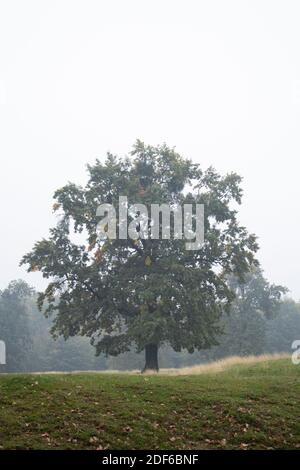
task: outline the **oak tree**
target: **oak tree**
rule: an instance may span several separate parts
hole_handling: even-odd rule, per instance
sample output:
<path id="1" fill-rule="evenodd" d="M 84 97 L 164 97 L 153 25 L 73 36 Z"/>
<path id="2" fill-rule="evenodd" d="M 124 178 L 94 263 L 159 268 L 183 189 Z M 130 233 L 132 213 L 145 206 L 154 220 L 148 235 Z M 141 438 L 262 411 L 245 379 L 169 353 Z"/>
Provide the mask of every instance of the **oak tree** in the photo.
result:
<path id="1" fill-rule="evenodd" d="M 28 265 L 28 271 L 40 271 L 49 281 L 48 287 L 39 296 L 39 307 L 45 306 L 44 311 L 47 316 L 53 315 L 52 333 L 66 338 L 77 335 L 89 336 L 97 354 L 117 355 L 134 347 L 139 351 L 145 350 L 145 369 L 158 369 L 157 351 L 160 345 L 169 344 L 176 352 L 185 349 L 191 352 L 215 345 L 220 331 L 220 320 L 223 313 L 229 309 L 234 295 L 227 282 L 228 275 L 234 275 L 241 279 L 255 263 L 255 253 L 258 248 L 256 237 L 239 224 L 237 217 L 237 207 L 241 202 L 241 177 L 234 173 L 221 176 L 212 167 L 204 171 L 198 164 L 180 156 L 175 149 L 162 145 L 154 147 L 137 141 L 128 157 L 121 158 L 109 153 L 105 160 L 96 160 L 95 164 L 88 166 L 88 181 L 84 187 L 70 183 L 55 192 L 55 202 L 53 208 L 59 216 L 57 224 L 50 231 L 49 237 L 38 241 L 30 252 L 23 257 L 22 263 Z M 205 204 L 204 242 L 199 250 L 186 250 L 186 240 L 141 238 L 131 239 L 101 239 L 97 236 L 96 225 L 98 221 L 96 215 L 97 205 L 108 202 L 118 208 L 120 195 L 127 196 L 129 204 L 143 204 L 147 207 L 154 203 L 171 205 Z M 117 219 L 117 229 L 121 221 Z"/>

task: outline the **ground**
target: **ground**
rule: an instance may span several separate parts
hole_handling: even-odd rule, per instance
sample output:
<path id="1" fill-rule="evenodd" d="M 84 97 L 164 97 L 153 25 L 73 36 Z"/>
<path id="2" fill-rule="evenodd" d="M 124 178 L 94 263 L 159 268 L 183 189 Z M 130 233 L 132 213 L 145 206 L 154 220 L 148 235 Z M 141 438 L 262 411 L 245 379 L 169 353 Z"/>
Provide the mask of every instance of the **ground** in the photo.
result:
<path id="1" fill-rule="evenodd" d="M 213 368 L 201 374 L 185 375 L 151 375 L 95 373 L 30 375 L 26 374 L 0 375 L 0 445 L 2 449 L 200 449 L 257 449 L 300 448 L 300 366 L 294 366 L 289 358 L 230 365 L 218 372 Z"/>

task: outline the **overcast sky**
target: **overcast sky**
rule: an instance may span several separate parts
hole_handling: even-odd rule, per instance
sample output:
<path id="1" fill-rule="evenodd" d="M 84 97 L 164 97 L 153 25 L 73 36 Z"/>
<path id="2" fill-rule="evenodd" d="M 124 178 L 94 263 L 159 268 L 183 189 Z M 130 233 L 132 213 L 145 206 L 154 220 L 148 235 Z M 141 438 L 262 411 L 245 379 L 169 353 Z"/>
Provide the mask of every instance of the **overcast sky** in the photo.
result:
<path id="1" fill-rule="evenodd" d="M 54 190 L 69 181 L 84 183 L 86 178 L 85 165 L 109 151 L 126 154 L 137 137 L 150 144 L 166 143 L 206 167 L 213 165 L 219 172 L 236 171 L 243 176 L 244 198 L 239 218 L 250 230 L 258 235 L 261 248 L 259 258 L 270 281 L 286 285 L 295 299 L 300 299 L 299 205 L 300 105 L 300 1 L 283 1 L 142 0 L 88 0 L 30 1 L 0 0 L 0 184 L 1 200 L 0 289 L 12 279 L 23 278 L 38 288 L 44 286 L 39 274 L 27 274 L 17 265 L 23 254 L 30 250 L 35 241 L 47 235 L 49 227 L 55 222 L 52 213 L 52 197 Z"/>

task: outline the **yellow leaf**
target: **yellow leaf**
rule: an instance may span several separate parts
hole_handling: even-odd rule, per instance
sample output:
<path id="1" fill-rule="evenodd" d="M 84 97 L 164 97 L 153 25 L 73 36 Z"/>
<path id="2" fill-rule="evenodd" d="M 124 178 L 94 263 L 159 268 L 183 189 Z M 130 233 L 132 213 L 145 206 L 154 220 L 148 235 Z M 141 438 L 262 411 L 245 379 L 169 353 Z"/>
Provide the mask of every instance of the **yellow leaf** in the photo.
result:
<path id="1" fill-rule="evenodd" d="M 147 256 L 145 260 L 145 265 L 149 267 L 150 265 L 151 267 L 152 261 L 151 259 L 150 256 Z"/>

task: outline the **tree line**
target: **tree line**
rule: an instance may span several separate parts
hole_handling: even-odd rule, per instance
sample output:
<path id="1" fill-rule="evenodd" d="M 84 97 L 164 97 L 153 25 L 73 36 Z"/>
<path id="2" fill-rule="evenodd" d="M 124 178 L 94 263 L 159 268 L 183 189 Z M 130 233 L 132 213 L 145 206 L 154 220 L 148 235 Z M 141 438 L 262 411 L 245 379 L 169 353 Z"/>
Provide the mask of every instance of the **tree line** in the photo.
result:
<path id="1" fill-rule="evenodd" d="M 7 353 L 7 365 L 0 367 L 3 372 L 47 371 L 102 370 L 114 369 L 121 370 L 140 369 L 145 358 L 133 348 L 128 352 L 115 356 L 96 355 L 87 337 L 77 336 L 65 340 L 61 337 L 54 339 L 50 333 L 52 321 L 44 317 L 36 306 L 37 294 L 25 281 L 18 280 L 12 282 L 0 292 L 0 339 L 5 340 Z M 272 287 L 265 279 L 259 270 L 247 277 L 244 283 L 240 284 L 234 279 L 229 280 L 236 296 L 228 315 L 224 316 L 220 325 L 222 331 L 216 339 L 216 344 L 210 348 L 190 353 L 184 349 L 180 352 L 176 352 L 170 347 L 164 346 L 160 352 L 161 367 L 179 367 L 203 363 L 234 355 L 244 356 L 252 354 L 283 352 L 291 352 L 291 344 L 296 339 L 300 339 L 300 304 L 291 299 L 287 298 L 279 302 L 271 295 Z"/>

